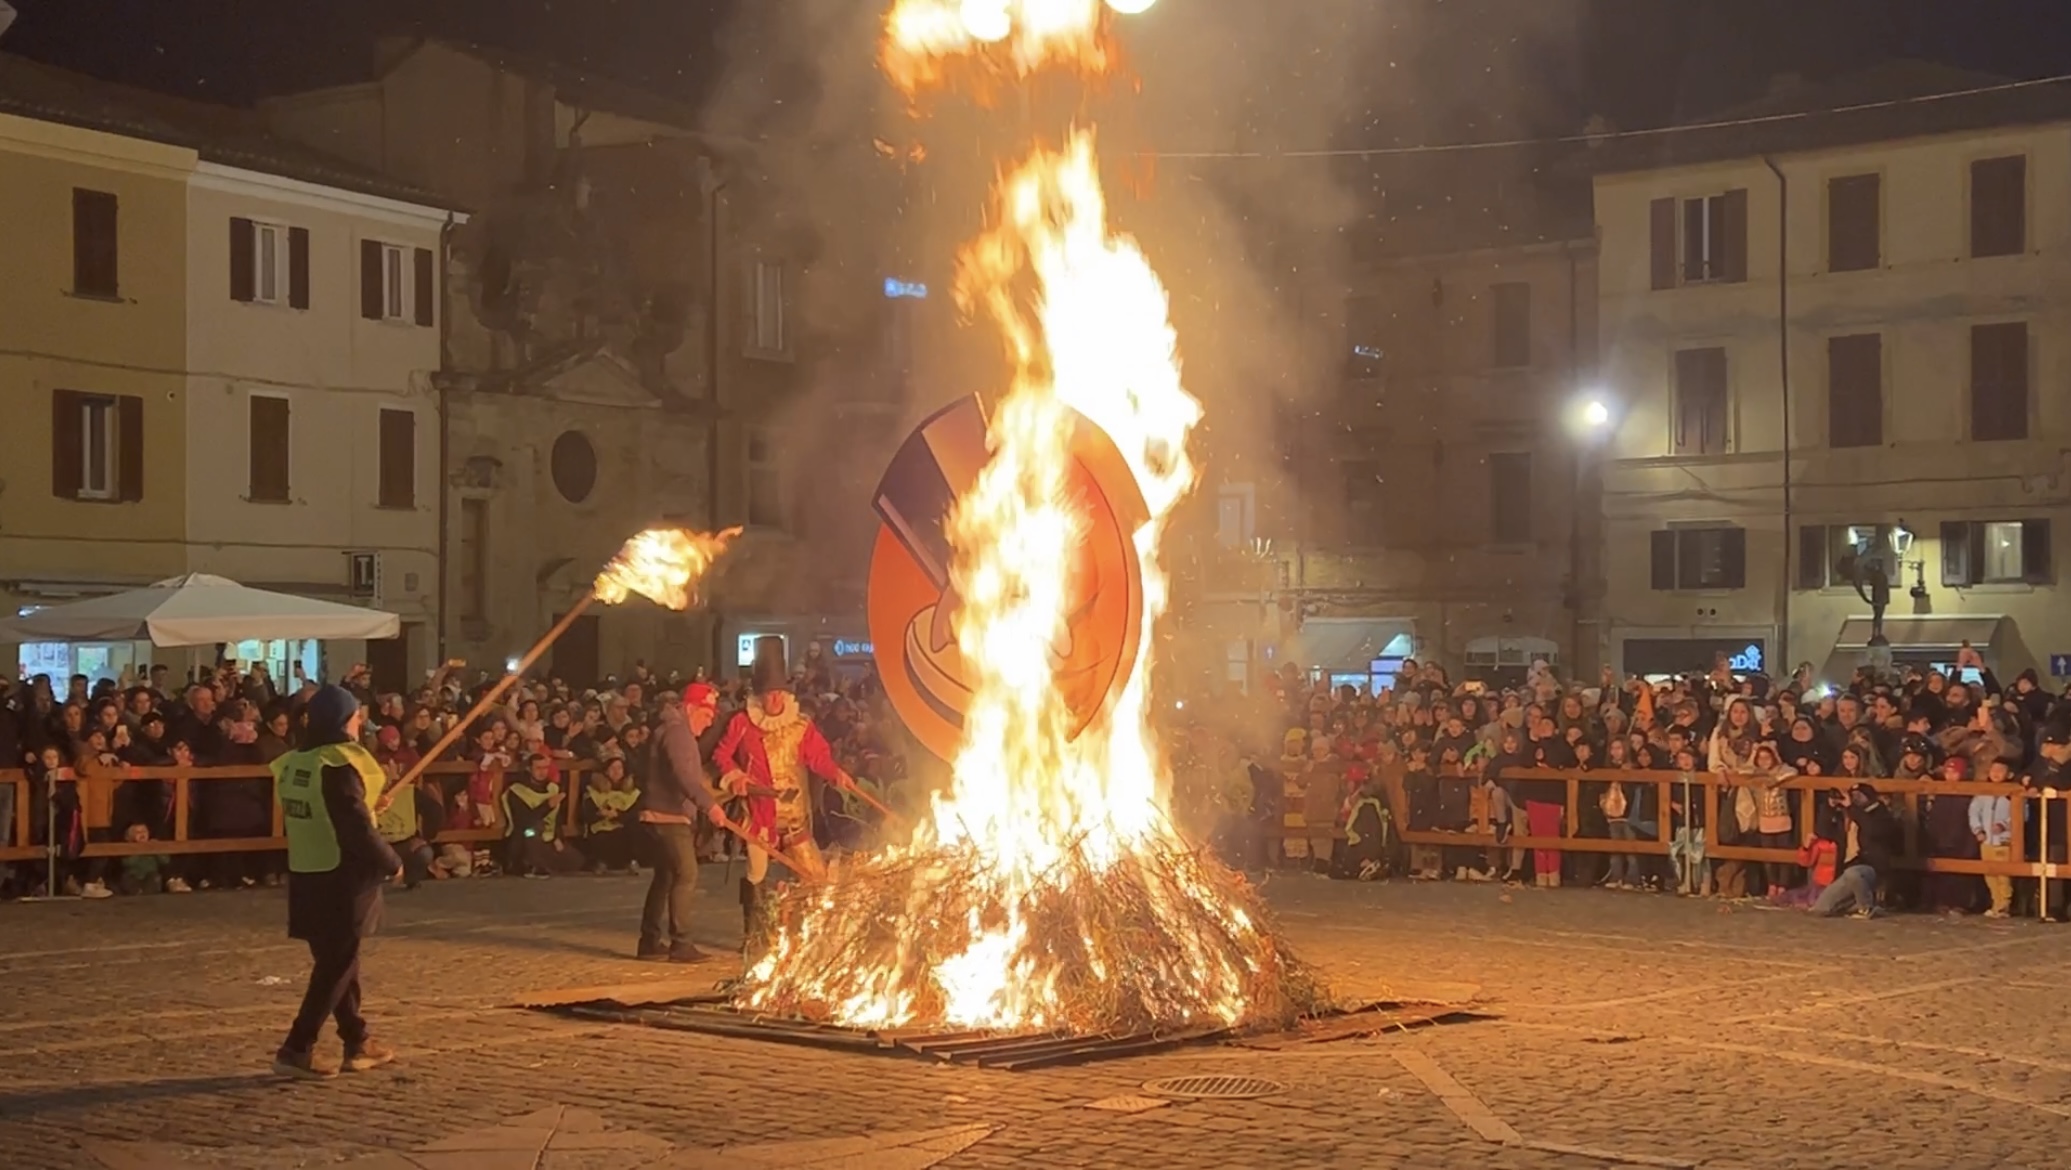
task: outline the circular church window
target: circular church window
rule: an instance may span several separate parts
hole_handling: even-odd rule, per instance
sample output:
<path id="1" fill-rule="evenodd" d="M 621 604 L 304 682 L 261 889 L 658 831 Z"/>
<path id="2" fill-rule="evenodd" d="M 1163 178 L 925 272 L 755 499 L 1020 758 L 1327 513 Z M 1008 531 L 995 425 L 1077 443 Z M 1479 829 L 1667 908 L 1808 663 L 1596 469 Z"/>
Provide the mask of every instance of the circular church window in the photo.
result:
<path id="1" fill-rule="evenodd" d="M 554 443 L 550 459 L 550 471 L 556 489 L 566 501 L 578 504 L 586 500 L 594 489 L 597 473 L 596 453 L 589 439 L 579 431 L 570 430 L 561 434 Z"/>

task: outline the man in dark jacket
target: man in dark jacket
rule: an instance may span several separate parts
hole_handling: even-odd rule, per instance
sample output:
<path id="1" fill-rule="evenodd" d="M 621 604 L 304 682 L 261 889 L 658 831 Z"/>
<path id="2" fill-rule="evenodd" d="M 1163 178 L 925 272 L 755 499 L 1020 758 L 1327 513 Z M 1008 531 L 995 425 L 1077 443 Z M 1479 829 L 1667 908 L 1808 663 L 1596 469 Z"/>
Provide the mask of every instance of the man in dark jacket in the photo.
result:
<path id="1" fill-rule="evenodd" d="M 357 740 L 364 717 L 358 700 L 341 688 L 326 685 L 310 698 L 303 750 L 279 757 L 272 765 L 282 808 L 289 853 L 289 936 L 307 942 L 314 964 L 298 1016 L 274 1061 L 275 1072 L 302 1077 L 329 1077 L 333 1071 L 313 1064 L 313 1048 L 326 1018 L 334 1018 L 344 1047 L 343 1070 L 364 1071 L 392 1061 L 394 1053 L 371 1039 L 360 1009 L 359 961 L 361 940 L 377 928 L 381 910 L 381 887 L 402 870 L 401 861 L 377 830 L 370 807 L 386 778 L 380 767 Z"/>
<path id="2" fill-rule="evenodd" d="M 705 780 L 698 739 L 715 720 L 717 691 L 707 684 L 695 683 L 686 686 L 681 705 L 664 701 L 657 732 L 652 742 L 652 759 L 640 787 L 637 816 L 649 841 L 653 874 L 644 905 L 636 954 L 644 960 L 692 963 L 706 957 L 689 939 L 689 911 L 696 892 L 696 821 L 700 816 L 722 825 L 726 817 Z"/>
<path id="3" fill-rule="evenodd" d="M 1878 917 L 1878 890 L 1894 871 L 1896 861 L 1904 849 L 1904 833 L 1901 824 L 1873 787 L 1863 783 L 1849 793 L 1848 819 L 1853 838 L 1852 848 L 1837 878 L 1818 898 L 1811 911 L 1826 917 L 1835 917 L 1852 910 L 1864 917 Z"/>

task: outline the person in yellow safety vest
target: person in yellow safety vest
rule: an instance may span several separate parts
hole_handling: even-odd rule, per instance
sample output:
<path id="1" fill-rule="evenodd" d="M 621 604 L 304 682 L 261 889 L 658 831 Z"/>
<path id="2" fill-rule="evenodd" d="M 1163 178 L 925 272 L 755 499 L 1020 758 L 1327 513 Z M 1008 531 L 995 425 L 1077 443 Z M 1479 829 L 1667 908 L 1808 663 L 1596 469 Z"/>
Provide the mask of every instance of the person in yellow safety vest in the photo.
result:
<path id="1" fill-rule="evenodd" d="M 313 1048 L 326 1019 L 333 1018 L 344 1046 L 343 1071 L 366 1071 L 394 1060 L 394 1052 L 371 1038 L 360 1008 L 360 941 L 379 926 L 383 886 L 403 869 L 401 861 L 377 829 L 371 809 L 386 781 L 380 765 L 357 741 L 364 717 L 358 699 L 338 686 L 324 686 L 309 698 L 303 749 L 283 756 L 271 764 L 288 846 L 288 934 L 308 945 L 314 963 L 300 1010 L 272 1065 L 277 1073 L 299 1077 L 328 1078 L 335 1070 L 314 1063 Z"/>

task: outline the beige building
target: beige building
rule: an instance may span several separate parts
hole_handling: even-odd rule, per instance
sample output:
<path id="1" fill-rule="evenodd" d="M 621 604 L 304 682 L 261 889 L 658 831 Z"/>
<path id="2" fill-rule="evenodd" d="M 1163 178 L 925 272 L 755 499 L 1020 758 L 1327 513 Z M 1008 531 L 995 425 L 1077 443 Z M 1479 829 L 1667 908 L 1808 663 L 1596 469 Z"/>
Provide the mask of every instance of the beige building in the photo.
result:
<path id="1" fill-rule="evenodd" d="M 1888 634 L 1897 660 L 1948 665 L 1968 640 L 2004 675 L 2071 652 L 2071 609 L 2064 606 L 2052 535 L 2071 514 L 2071 348 L 2071 99 L 2038 88 L 1682 135 L 1601 149 L 1595 184 L 1604 385 L 1621 401 L 1605 481 L 1607 655 L 1628 671 L 1655 673 L 1705 667 L 1722 651 L 1746 668 L 1783 669 L 1808 661 L 1830 682 L 1844 681 L 1863 658 L 1870 612 L 1844 573 L 1843 554 L 1878 565 L 1893 585 Z M 1993 79 L 1898 64 L 1821 89 L 1786 91 L 1748 113 L 1783 113 L 1979 88 Z"/>
<path id="2" fill-rule="evenodd" d="M 400 639 L 371 643 L 244 643 L 226 652 L 239 660 L 267 662 L 278 675 L 300 664 L 313 678 L 326 662 L 333 678 L 357 662 L 369 662 L 381 686 L 403 688 L 437 662 L 433 634 L 438 614 L 438 409 L 432 381 L 441 360 L 438 293 L 444 230 L 458 219 L 407 191 L 379 194 L 203 161 L 190 178 L 187 203 L 187 432 L 207 448 L 188 461 L 186 503 L 188 568 L 302 596 L 367 604 L 396 613 L 404 620 Z"/>
<path id="3" fill-rule="evenodd" d="M 1269 669 L 1291 663 L 1344 684 L 1386 687 L 1404 658 L 1440 661 L 1459 677 L 1518 678 L 1534 656 L 1565 665 L 1594 649 L 1592 595 L 1570 587 L 1573 555 L 1596 545 L 1574 526 L 1578 500 L 1593 490 L 1586 468 L 1590 434 L 1569 428 L 1569 415 L 1590 368 L 1595 331 L 1595 250 L 1579 193 L 1516 189 L 1504 205 L 1401 223 L 1362 256 L 1343 295 L 1343 339 L 1337 379 L 1290 407 L 1280 439 L 1285 464 L 1275 473 L 1203 487 L 1214 496 L 1221 559 L 1209 576 L 1235 586 L 1216 595 L 1228 677 L 1238 678 L 1245 659 Z M 1248 613 L 1256 632 L 1239 634 Z"/>
<path id="4" fill-rule="evenodd" d="M 590 683 L 642 660 L 657 668 L 734 664 L 742 636 L 771 632 L 792 635 L 799 656 L 809 635 L 862 639 L 861 619 L 831 618 L 795 584 L 812 580 L 786 479 L 812 455 L 767 421 L 785 404 L 812 343 L 798 309 L 800 225 L 783 223 L 744 146 L 701 137 L 695 112 L 652 95 L 483 47 L 427 38 L 384 41 L 369 81 L 268 101 L 264 112 L 275 130 L 466 207 L 470 222 L 453 232 L 440 326 L 444 349 L 441 532 L 445 621 L 433 634 L 443 652 L 489 667 L 519 653 L 586 590 L 603 561 L 631 534 L 663 521 L 707 529 L 739 524 L 750 530 L 696 610 L 679 616 L 638 601 L 592 612 L 558 643 L 548 667 L 573 683 Z"/>
<path id="5" fill-rule="evenodd" d="M 187 313 L 185 185 L 197 162 L 195 150 L 48 120 L 0 112 L 0 291 L 0 412 L 10 421 L 0 428 L 0 607 L 5 616 L 178 574 L 185 568 L 186 447 L 184 360 Z M 114 676 L 148 658 L 148 645 L 99 643 L 29 646 L 20 661 L 29 670 Z"/>

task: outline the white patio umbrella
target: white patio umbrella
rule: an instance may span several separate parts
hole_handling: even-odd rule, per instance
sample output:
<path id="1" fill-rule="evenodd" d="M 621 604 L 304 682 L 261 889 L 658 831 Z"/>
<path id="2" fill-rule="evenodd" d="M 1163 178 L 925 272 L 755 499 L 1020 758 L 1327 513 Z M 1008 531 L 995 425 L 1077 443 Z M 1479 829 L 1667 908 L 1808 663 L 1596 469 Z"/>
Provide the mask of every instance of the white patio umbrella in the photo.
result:
<path id="1" fill-rule="evenodd" d="M 401 622 L 396 614 L 247 587 L 226 578 L 198 573 L 161 581 L 147 587 L 44 609 L 0 626 L 0 634 L 24 641 L 103 641 L 148 640 L 158 647 L 182 647 L 256 640 L 309 639 L 335 640 L 382 639 L 398 636 Z"/>

